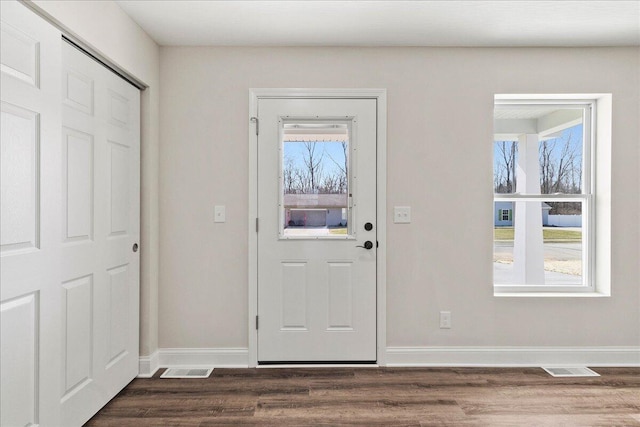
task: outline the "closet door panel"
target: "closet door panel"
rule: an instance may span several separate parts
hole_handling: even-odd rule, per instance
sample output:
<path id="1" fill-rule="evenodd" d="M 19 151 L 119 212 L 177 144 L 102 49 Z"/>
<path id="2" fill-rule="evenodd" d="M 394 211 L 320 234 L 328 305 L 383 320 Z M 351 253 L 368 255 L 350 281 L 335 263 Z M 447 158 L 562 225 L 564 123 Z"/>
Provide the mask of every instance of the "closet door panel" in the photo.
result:
<path id="1" fill-rule="evenodd" d="M 62 48 L 63 68 L 61 80 L 62 91 L 63 187 L 62 281 L 67 302 L 63 328 L 66 338 L 66 351 L 63 356 L 63 376 L 66 386 L 62 399 L 62 421 L 64 425 L 82 425 L 138 374 L 139 286 L 139 252 L 132 250 L 139 237 L 139 91 L 72 45 L 65 43 Z M 81 318 L 83 327 L 76 325 Z"/>
<path id="2" fill-rule="evenodd" d="M 61 214 L 60 190 L 61 186 L 60 113 L 61 33 L 17 1 L 1 1 L 0 6 L 0 95 L 1 100 L 0 149 L 0 324 L 0 357 L 1 361 L 0 392 L 0 425 L 60 425 L 61 319 L 60 268 Z"/>

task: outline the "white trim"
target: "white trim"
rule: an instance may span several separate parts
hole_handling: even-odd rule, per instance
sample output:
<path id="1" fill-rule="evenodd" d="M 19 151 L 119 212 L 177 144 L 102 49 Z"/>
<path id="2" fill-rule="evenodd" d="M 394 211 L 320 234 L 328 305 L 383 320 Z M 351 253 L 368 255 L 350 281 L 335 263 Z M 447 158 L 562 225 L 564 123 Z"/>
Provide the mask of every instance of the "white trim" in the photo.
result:
<path id="1" fill-rule="evenodd" d="M 524 102 L 527 104 L 548 104 L 548 100 L 551 100 L 557 103 L 569 105 L 574 104 L 581 104 L 585 101 L 592 101 L 599 98 L 610 96 L 608 93 L 568 93 L 564 94 L 554 93 L 552 94 L 495 94 L 494 99 L 498 101 L 503 105 L 516 104 L 521 104 Z"/>
<path id="2" fill-rule="evenodd" d="M 159 367 L 165 368 L 170 367 L 189 367 L 194 366 L 205 367 L 248 368 L 248 348 L 165 348 L 158 350 L 159 358 Z"/>
<path id="3" fill-rule="evenodd" d="M 387 257 L 386 253 L 387 241 L 387 233 L 386 229 L 387 219 L 386 187 L 387 177 L 387 98 L 386 89 L 379 89 L 377 93 L 377 106 L 378 110 L 377 123 L 378 128 L 377 155 L 377 216 L 376 221 L 378 229 L 377 266 L 377 304 L 378 308 L 377 315 L 377 365 L 386 366 L 387 343 L 386 338 L 386 326 L 387 322 L 386 313 L 386 275 Z"/>
<path id="4" fill-rule="evenodd" d="M 596 292 L 587 291 L 581 292 L 576 291 L 572 292 L 552 292 L 547 289 L 543 292 L 532 290 L 531 291 L 531 287 L 526 288 L 530 291 L 506 292 L 495 290 L 494 297 L 573 297 L 586 297 L 591 298 L 610 297 L 610 295 L 602 293 Z"/>
<path id="5" fill-rule="evenodd" d="M 640 367 L 640 347 L 491 347 L 446 347 L 388 347 L 387 352 L 387 366 L 467 366 L 471 367 L 492 366 L 498 367 L 507 366 L 516 366 L 521 367 L 549 365 L 558 366 L 568 365 L 601 366 L 623 366 Z"/>
<path id="6" fill-rule="evenodd" d="M 139 356 L 139 372 L 136 378 L 151 378 L 160 367 L 159 362 L 159 353 L 160 352 L 156 351 L 148 356 Z"/>
<path id="7" fill-rule="evenodd" d="M 516 366 L 521 367 L 549 365 L 558 366 L 617 366 L 640 367 L 640 346 L 610 347 L 498 347 L 435 346 L 431 347 L 390 347 L 386 349 L 386 366 L 393 367 L 428 366 L 467 366 L 471 367 L 496 366 Z M 150 355 L 140 358 L 140 373 L 137 378 L 150 378 L 159 368 L 201 366 L 220 368 L 249 368 L 249 348 L 163 348 Z M 300 367 L 304 365 L 266 365 L 258 368 L 270 368 Z M 369 368 L 373 366 L 384 366 L 378 363 L 377 365 L 326 365 L 327 367 L 343 366 Z M 307 365 L 316 368 L 325 365 Z"/>
<path id="8" fill-rule="evenodd" d="M 611 132 L 611 94 L 594 93 L 592 94 L 494 94 L 494 106 L 505 106 L 551 105 L 565 107 L 572 105 L 584 109 L 583 115 L 585 132 L 583 146 L 583 193 L 575 195 L 494 194 L 494 201 L 529 200 L 581 201 L 583 209 L 583 241 L 582 248 L 583 284 L 579 286 L 553 286 L 494 285 L 494 296 L 515 296 L 520 292 L 524 296 L 555 296 L 564 297 L 584 295 L 602 297 L 611 295 Z"/>
<path id="9" fill-rule="evenodd" d="M 258 118 L 258 95 L 255 91 L 250 89 L 249 94 L 249 124 L 248 128 L 249 132 L 249 174 L 248 231 L 248 253 L 248 358 L 248 364 L 251 368 L 257 366 L 257 331 L 255 325 L 255 319 L 257 315 L 257 300 L 258 296 L 257 287 L 257 266 L 258 262 L 257 253 L 257 234 L 258 200 L 257 196 L 258 174 L 257 166 L 258 162 L 257 149 L 258 136 L 255 129 L 260 126 L 258 121 L 251 123 L 251 117 Z"/>
<path id="10" fill-rule="evenodd" d="M 387 134 L 387 100 L 386 89 L 375 89 L 359 88 L 345 89 L 261 88 L 249 90 L 249 116 L 247 121 L 249 133 L 249 219 L 248 224 L 249 234 L 248 308 L 248 366 L 253 367 L 257 366 L 257 332 L 255 328 L 255 318 L 257 314 L 257 236 L 256 229 L 258 185 L 257 180 L 257 136 L 255 130 L 256 124 L 250 122 L 251 117 L 258 117 L 258 98 L 325 98 L 348 99 L 377 99 L 377 237 L 379 245 L 377 251 L 377 365 L 384 366 L 386 361 L 386 222 Z"/>
<path id="11" fill-rule="evenodd" d="M 255 98 L 256 103 L 255 107 L 257 107 L 257 98 L 275 98 L 279 99 L 294 98 L 317 98 L 372 99 L 379 99 L 384 98 L 386 101 L 386 89 L 372 88 L 250 88 L 250 100 Z M 250 111 L 254 112 L 258 111 L 251 108 Z M 250 102 L 250 108 L 254 106 Z"/>
<path id="12" fill-rule="evenodd" d="M 257 366 L 257 369 L 279 369 L 310 368 L 312 369 L 319 368 L 377 368 L 381 366 L 377 364 L 350 364 L 346 363 L 344 364 L 288 364 L 278 365 L 280 364 L 272 365 L 261 365 Z"/>

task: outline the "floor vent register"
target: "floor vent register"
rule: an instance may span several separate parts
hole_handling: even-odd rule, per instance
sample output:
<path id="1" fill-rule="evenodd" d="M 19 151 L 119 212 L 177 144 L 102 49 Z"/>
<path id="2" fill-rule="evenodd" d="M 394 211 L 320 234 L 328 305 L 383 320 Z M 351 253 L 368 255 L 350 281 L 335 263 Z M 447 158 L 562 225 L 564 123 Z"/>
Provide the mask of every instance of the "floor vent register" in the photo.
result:
<path id="1" fill-rule="evenodd" d="M 168 368 L 159 378 L 208 378 L 213 370 L 213 368 Z"/>
<path id="2" fill-rule="evenodd" d="M 554 377 L 596 377 L 601 375 L 586 367 L 542 367 L 544 370 Z"/>

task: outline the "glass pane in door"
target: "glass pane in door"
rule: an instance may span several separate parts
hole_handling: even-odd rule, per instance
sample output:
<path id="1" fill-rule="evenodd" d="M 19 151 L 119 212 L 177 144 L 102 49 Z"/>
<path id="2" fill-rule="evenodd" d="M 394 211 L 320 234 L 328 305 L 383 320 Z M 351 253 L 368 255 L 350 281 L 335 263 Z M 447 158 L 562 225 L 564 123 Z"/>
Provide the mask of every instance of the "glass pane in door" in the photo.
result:
<path id="1" fill-rule="evenodd" d="M 350 164 L 350 142 L 351 120 L 288 120 L 283 122 L 281 132 L 282 139 L 281 152 L 280 186 L 281 190 L 280 215 L 280 238 L 345 238 L 350 236 L 351 215 L 350 200 L 351 195 L 349 174 Z"/>

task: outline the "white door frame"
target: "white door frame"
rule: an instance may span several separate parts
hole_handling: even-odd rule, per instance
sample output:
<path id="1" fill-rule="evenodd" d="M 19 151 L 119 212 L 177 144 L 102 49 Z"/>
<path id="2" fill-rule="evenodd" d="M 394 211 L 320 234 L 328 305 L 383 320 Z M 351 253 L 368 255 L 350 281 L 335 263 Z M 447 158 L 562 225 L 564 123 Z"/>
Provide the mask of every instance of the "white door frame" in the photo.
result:
<path id="1" fill-rule="evenodd" d="M 258 201 L 258 176 L 257 172 L 258 162 L 257 150 L 258 136 L 256 130 L 260 123 L 251 123 L 251 118 L 258 116 L 258 99 L 278 98 L 293 99 L 299 98 L 372 99 L 377 100 L 377 147 L 376 160 L 377 175 L 376 208 L 377 238 L 379 245 L 377 252 L 376 270 L 377 292 L 377 365 L 386 366 L 386 162 L 386 123 L 386 110 L 387 106 L 386 89 L 295 89 L 279 88 L 251 89 L 249 91 L 249 115 L 247 123 L 249 124 L 249 202 L 248 233 L 249 237 L 248 305 L 248 367 L 257 367 L 258 355 L 256 320 L 258 299 L 258 244 L 256 228 Z"/>

